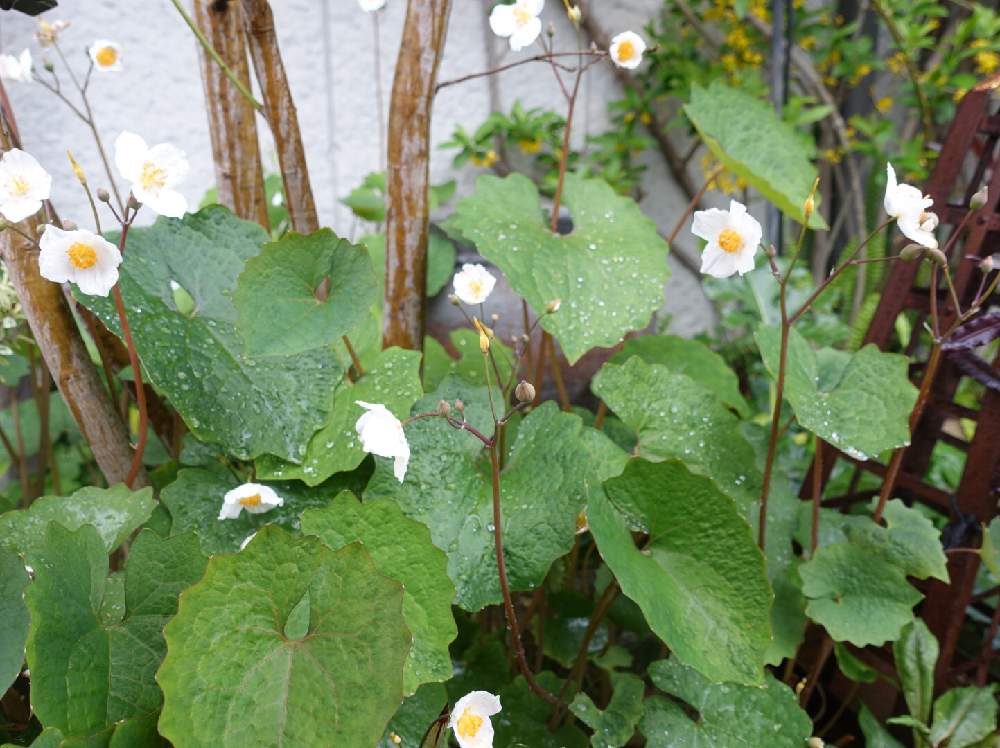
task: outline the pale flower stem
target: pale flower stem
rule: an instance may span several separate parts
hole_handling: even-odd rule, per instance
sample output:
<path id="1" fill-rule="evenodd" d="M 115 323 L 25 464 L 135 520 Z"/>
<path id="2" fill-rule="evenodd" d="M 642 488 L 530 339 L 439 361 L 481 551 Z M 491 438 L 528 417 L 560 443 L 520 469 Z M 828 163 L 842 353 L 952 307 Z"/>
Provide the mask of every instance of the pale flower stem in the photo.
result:
<path id="1" fill-rule="evenodd" d="M 488 351 L 485 351 L 482 356 L 483 362 L 485 379 L 489 400 L 491 412 L 495 426 L 498 421 L 497 416 L 497 412 L 495 406 L 490 377 L 490 369 Z M 496 434 L 492 439 L 496 440 Z"/>

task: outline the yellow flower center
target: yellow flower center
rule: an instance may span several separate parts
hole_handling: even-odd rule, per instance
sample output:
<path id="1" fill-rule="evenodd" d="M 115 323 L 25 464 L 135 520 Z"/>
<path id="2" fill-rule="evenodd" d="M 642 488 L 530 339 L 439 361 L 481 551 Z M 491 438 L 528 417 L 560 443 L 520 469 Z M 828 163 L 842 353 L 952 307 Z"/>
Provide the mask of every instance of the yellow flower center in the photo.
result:
<path id="1" fill-rule="evenodd" d="M 457 722 L 457 729 L 459 737 L 468 738 L 475 737 L 482 725 L 484 721 L 481 716 L 473 714 L 467 707 Z"/>
<path id="2" fill-rule="evenodd" d="M 636 51 L 635 46 L 631 40 L 625 40 L 619 43 L 617 53 L 618 57 L 621 62 L 627 62 L 633 59 L 636 55 Z"/>
<path id="3" fill-rule="evenodd" d="M 158 189 L 163 188 L 166 183 L 166 174 L 163 168 L 159 167 L 153 161 L 148 161 L 144 163 L 139 181 L 141 185 L 145 190 Z"/>
<path id="4" fill-rule="evenodd" d="M 83 270 L 88 269 L 95 265 L 97 261 L 97 254 L 94 248 L 87 244 L 79 242 L 75 242 L 69 248 L 67 252 L 70 262 L 75 268 Z"/>
<path id="5" fill-rule="evenodd" d="M 744 246 L 744 242 L 741 236 L 736 230 L 726 228 L 722 231 L 718 238 L 718 244 L 726 253 L 735 253 L 741 250 Z"/>
<path id="6" fill-rule="evenodd" d="M 16 176 L 11 179 L 10 187 L 11 191 L 15 196 L 22 197 L 28 194 L 30 189 L 30 185 L 28 181 L 21 177 Z"/>
<path id="7" fill-rule="evenodd" d="M 525 8 L 519 4 L 513 8 L 513 14 L 516 24 L 520 26 L 525 25 L 531 21 L 533 17 L 531 13 Z"/>
<path id="8" fill-rule="evenodd" d="M 484 289 L 482 282 L 478 279 L 474 279 L 469 282 L 469 291 L 471 295 L 478 296 L 482 294 Z"/>
<path id="9" fill-rule="evenodd" d="M 96 62 L 103 67 L 108 67 L 112 66 L 116 63 L 118 56 L 116 49 L 110 46 L 105 46 L 98 50 L 95 55 Z"/>
<path id="10" fill-rule="evenodd" d="M 258 506 L 262 503 L 262 499 L 260 494 L 254 494 L 249 496 L 241 498 L 239 501 L 240 505 L 247 507 L 254 507 Z"/>

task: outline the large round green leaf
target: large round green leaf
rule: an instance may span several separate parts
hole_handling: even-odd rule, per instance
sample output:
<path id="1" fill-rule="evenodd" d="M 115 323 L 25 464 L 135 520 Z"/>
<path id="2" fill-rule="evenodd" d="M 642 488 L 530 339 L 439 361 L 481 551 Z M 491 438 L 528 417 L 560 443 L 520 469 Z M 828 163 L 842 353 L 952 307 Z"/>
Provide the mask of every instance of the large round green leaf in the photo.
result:
<path id="1" fill-rule="evenodd" d="M 733 502 L 709 479 L 693 474 L 678 461 L 655 463 L 637 458 L 629 462 L 623 474 L 605 482 L 605 499 L 592 498 L 589 508 L 590 527 L 605 562 L 616 576 L 623 592 L 640 606 L 651 628 L 671 649 L 676 657 L 714 682 L 761 683 L 764 658 L 771 636 L 769 619 L 772 595 L 765 573 L 763 556 L 754 542 L 750 528 Z M 636 529 L 649 536 L 637 546 L 631 534 Z"/>
<path id="2" fill-rule="evenodd" d="M 560 412 L 555 403 L 546 402 L 521 421 L 501 474 L 503 537 L 511 590 L 531 590 L 542 582 L 553 561 L 572 549 L 577 517 L 591 493 L 600 491 L 601 480 L 620 473 L 626 454 L 600 433 L 584 428 L 579 416 Z M 448 572 L 456 588 L 456 603 L 471 612 L 501 601 L 493 534 L 492 488 L 488 458 L 480 441 L 468 433 L 451 427 L 441 418 L 427 418 L 408 425 L 406 431 L 411 448 L 409 467 L 402 485 L 394 478 L 390 460 L 379 460 L 364 498 L 393 498 L 407 515 L 429 527 L 435 544 L 449 555 Z M 467 421 L 486 434 L 493 432 L 487 390 L 451 376 L 434 393 L 417 402 L 413 412 L 434 411 L 439 400 L 463 399 Z"/>
<path id="3" fill-rule="evenodd" d="M 563 301 L 558 313 L 544 316 L 540 325 L 555 336 L 571 364 L 594 346 L 609 347 L 619 342 L 627 332 L 644 327 L 663 302 L 663 287 L 669 275 L 666 259 L 668 248 L 654 224 L 631 199 L 616 194 L 604 181 L 567 174 L 562 199 L 573 215 L 574 229 L 570 235 L 553 234 L 543 216 L 535 184 L 524 175 L 514 174 L 504 179 L 485 174 L 477 180 L 476 192 L 459 203 L 448 227 L 475 244 L 480 253 L 500 268 L 512 286 L 540 314 L 554 298 Z"/>
<path id="4" fill-rule="evenodd" d="M 258 255 L 249 259 L 239 276 L 232 300 L 238 315 L 237 326 L 250 356 L 288 356 L 325 347 L 337 341 L 362 321 L 377 292 L 375 276 L 367 249 L 362 245 L 354 245 L 326 228 L 307 235 L 290 232 L 277 241 L 267 244 Z"/>
<path id="5" fill-rule="evenodd" d="M 3 623 L 0 627 L 0 690 L 5 691 L 18 675 L 24 662 L 25 646 L 28 633 L 29 614 L 22 595 L 30 580 L 21 557 L 12 550 L 0 548 L 0 619 Z"/>
<path id="6" fill-rule="evenodd" d="M 305 510 L 301 519 L 302 533 L 319 537 L 333 551 L 353 542 L 362 542 L 379 572 L 400 582 L 404 589 L 403 616 L 413 636 L 413 644 L 407 660 L 404 680 L 406 694 L 412 694 L 423 682 L 444 681 L 451 677 L 452 667 L 448 646 L 458 633 L 450 606 L 456 592 L 447 574 L 447 556 L 432 543 L 430 533 L 425 526 L 406 517 L 394 501 L 372 500 L 361 504 L 351 492 L 343 492 L 326 508 Z"/>
<path id="7" fill-rule="evenodd" d="M 411 639 L 403 618 L 403 589 L 399 583 L 379 574 L 363 546 L 355 543 L 333 552 L 317 538 L 294 536 L 277 527 L 264 528 L 241 554 L 217 556 L 210 561 L 203 579 L 184 593 L 176 617 L 166 626 L 167 655 L 157 677 L 166 697 L 159 725 L 161 733 L 176 745 L 232 748 L 305 745 L 374 746 L 403 697 L 403 673 Z"/>
<path id="8" fill-rule="evenodd" d="M 236 327 L 237 311 L 231 299 L 246 261 L 259 254 L 268 237 L 259 225 L 238 219 L 222 206 L 211 206 L 181 219 L 159 218 L 153 226 L 130 231 L 120 282 L 138 352 L 150 380 L 180 413 L 191 431 L 201 440 L 216 443 L 243 460 L 269 453 L 291 461 L 302 460 L 309 438 L 323 422 L 331 406 L 330 394 L 344 372 L 344 359 L 331 346 L 289 356 L 250 356 Z M 111 298 L 81 295 L 78 300 L 97 314 L 110 329 L 120 334 L 117 315 Z M 187 291 L 193 301 L 193 310 L 178 309 L 172 282 Z M 272 301 L 264 297 L 259 303 L 267 309 Z"/>

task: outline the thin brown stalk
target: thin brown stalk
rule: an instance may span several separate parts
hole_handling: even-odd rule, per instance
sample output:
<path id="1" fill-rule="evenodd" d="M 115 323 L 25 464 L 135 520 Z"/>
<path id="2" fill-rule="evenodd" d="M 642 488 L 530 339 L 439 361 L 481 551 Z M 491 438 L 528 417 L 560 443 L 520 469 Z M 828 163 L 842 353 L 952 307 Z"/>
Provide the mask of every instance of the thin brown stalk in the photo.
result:
<path id="1" fill-rule="evenodd" d="M 710 173 L 704 183 L 690 200 L 667 238 L 667 243 L 672 246 L 676 238 L 688 219 L 698 207 L 704 195 L 710 187 L 724 170 L 724 166 L 719 163 Z"/>

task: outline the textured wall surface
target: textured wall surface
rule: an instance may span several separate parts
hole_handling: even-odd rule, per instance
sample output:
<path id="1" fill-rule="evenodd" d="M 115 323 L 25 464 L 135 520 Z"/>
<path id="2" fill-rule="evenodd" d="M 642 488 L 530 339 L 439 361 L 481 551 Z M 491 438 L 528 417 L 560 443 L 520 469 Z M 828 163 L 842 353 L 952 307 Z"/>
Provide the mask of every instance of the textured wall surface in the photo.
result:
<path id="1" fill-rule="evenodd" d="M 376 66 L 376 36 L 372 17 L 359 9 L 355 0 L 271 0 L 279 37 L 305 137 L 308 160 L 321 220 L 344 235 L 357 230 L 348 210 L 336 202 L 369 172 L 380 168 L 377 105 L 376 69 L 381 68 L 382 94 L 387 105 L 405 9 L 405 0 L 390 0 L 378 16 L 379 62 Z M 124 71 L 94 75 L 91 88 L 98 124 L 109 150 L 116 135 L 125 128 L 141 134 L 149 143 L 171 141 L 187 151 L 192 171 L 182 190 L 195 206 L 213 182 L 210 145 L 199 72 L 196 42 L 168 0 L 61 0 L 59 8 L 45 17 L 71 21 L 60 42 L 77 71 L 86 71 L 86 47 L 96 38 L 107 38 L 122 44 Z M 86 225 L 89 212 L 64 155 L 68 145 L 96 184 L 106 182 L 87 128 L 60 102 L 37 84 L 12 84 L 8 86 L 26 146 L 56 178 L 52 196 L 61 213 Z M 435 103 L 433 141 L 447 140 L 457 123 L 475 129 L 495 106 L 505 110 L 518 99 L 526 106 L 563 107 L 562 98 L 549 68 L 541 63 L 509 70 L 493 80 L 479 79 L 443 90 Z M 510 53 L 505 42 L 493 38 L 487 23 L 490 0 L 454 0 L 448 39 L 440 74 L 442 80 L 489 68 L 490 44 L 500 62 L 509 62 L 531 52 Z M 674 261 L 674 274 L 665 291 L 665 312 L 673 315 L 673 329 L 685 334 L 709 324 L 712 312 L 701 291 L 700 282 Z M 646 153 L 648 169 L 643 208 L 668 233 L 686 201 L 667 179 L 658 153 Z M 585 81 L 577 134 L 601 132 L 606 126 L 606 103 L 621 95 L 611 70 L 597 65 Z M 658 4 L 658 0 L 591 0 L 609 34 L 630 28 L 639 31 Z M 44 75 L 39 62 L 48 55 L 34 42 L 35 21 L 17 13 L 0 13 L 0 46 L 5 53 L 16 53 L 28 45 L 36 58 L 36 73 Z M 461 193 L 471 190 L 478 169 L 470 167 L 455 175 L 449 166 L 453 153 L 434 150 L 431 168 L 435 181 L 458 177 Z M 548 0 L 542 19 L 555 25 L 557 48 L 570 49 L 575 40 L 559 0 Z M 266 167 L 276 168 L 273 150 L 265 135 L 261 136 Z M 682 234 L 681 241 L 690 252 L 694 244 Z M 64 91 L 72 89 L 62 73 Z"/>

